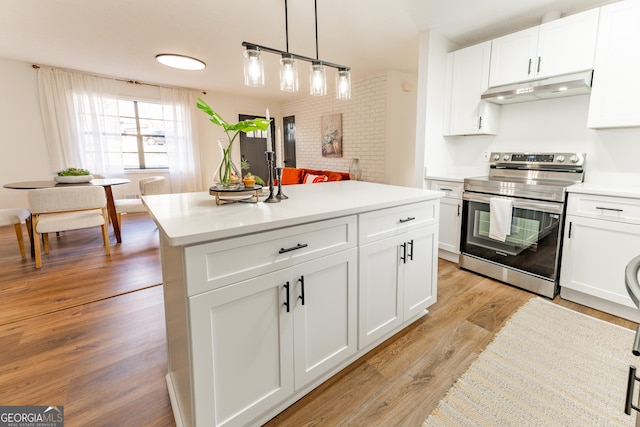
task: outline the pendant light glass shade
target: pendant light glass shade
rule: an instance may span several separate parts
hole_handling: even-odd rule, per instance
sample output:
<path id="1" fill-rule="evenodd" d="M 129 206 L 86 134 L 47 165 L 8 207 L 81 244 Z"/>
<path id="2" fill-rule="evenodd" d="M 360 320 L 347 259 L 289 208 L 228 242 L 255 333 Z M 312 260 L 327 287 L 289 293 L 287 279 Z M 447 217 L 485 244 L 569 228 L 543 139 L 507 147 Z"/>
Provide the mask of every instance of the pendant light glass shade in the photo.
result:
<path id="1" fill-rule="evenodd" d="M 310 68 L 310 94 L 313 96 L 322 96 L 326 95 L 326 77 L 325 68 L 322 64 L 318 62 L 314 62 Z"/>
<path id="2" fill-rule="evenodd" d="M 336 78 L 336 98 L 339 100 L 347 100 L 351 98 L 351 86 L 350 71 L 342 69 L 337 71 Z"/>
<path id="3" fill-rule="evenodd" d="M 255 48 L 248 48 L 243 52 L 244 62 L 244 81 L 246 86 L 255 87 L 261 87 L 265 86 L 264 71 L 264 63 L 260 51 Z"/>
<path id="4" fill-rule="evenodd" d="M 280 90 L 286 92 L 297 92 L 299 87 L 298 82 L 298 74 L 296 62 L 292 56 L 287 56 L 283 54 L 283 55 L 280 61 Z"/>

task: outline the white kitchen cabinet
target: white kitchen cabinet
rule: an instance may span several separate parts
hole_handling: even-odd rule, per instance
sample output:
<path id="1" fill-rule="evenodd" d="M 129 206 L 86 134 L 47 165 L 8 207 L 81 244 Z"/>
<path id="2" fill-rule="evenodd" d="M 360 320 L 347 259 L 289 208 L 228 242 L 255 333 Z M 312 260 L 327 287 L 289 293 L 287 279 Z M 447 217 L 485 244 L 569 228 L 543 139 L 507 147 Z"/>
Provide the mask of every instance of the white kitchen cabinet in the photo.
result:
<path id="1" fill-rule="evenodd" d="M 637 46 L 637 42 L 640 38 L 640 1 L 627 0 L 601 7 L 599 31 L 597 43 L 592 91 L 590 101 L 588 120 L 588 127 L 595 128 L 635 127 L 640 126 L 640 80 L 637 75 L 640 70 L 640 51 Z"/>
<path id="2" fill-rule="evenodd" d="M 621 317 L 640 322 L 640 314 L 626 291 L 624 279 L 624 273 L 627 263 L 636 256 L 640 255 L 640 200 L 587 194 L 569 194 L 563 246 L 561 273 L 560 277 L 561 297 Z"/>
<path id="3" fill-rule="evenodd" d="M 492 87 L 589 70 L 593 68 L 595 47 L 598 30 L 599 9 L 596 8 L 542 24 L 538 26 L 507 35 L 493 40 L 492 47 L 489 86 Z"/>
<path id="4" fill-rule="evenodd" d="M 357 250 L 355 249 L 332 255 L 195 296 L 191 298 L 190 322 L 193 326 L 193 339 L 197 344 L 192 356 L 199 372 L 194 379 L 198 424 L 208 425 L 243 426 L 355 353 L 357 349 L 357 267 Z"/>
<path id="5" fill-rule="evenodd" d="M 496 134 L 499 118 L 500 106 L 481 100 L 480 96 L 489 88 L 489 70 L 491 54 L 491 41 L 455 51 L 448 54 L 444 130 L 443 134 L 447 136 L 456 135 L 467 135 Z"/>
<path id="6" fill-rule="evenodd" d="M 438 247 L 439 247 L 438 256 L 449 261 L 457 263 L 460 250 L 461 217 L 462 209 L 462 201 L 463 183 L 454 181 L 433 180 L 429 180 L 428 185 L 431 190 L 440 191 L 445 192 L 445 197 L 441 199 L 440 204 L 439 238 Z"/>
<path id="7" fill-rule="evenodd" d="M 427 313 L 426 308 L 436 302 L 437 295 L 435 286 L 436 282 L 437 242 L 438 230 L 433 218 L 437 218 L 437 212 L 431 204 L 418 204 L 403 211 L 389 210 L 360 215 L 359 222 L 368 225 L 368 239 L 360 232 L 361 239 L 370 243 L 360 245 L 359 258 L 359 319 L 358 346 L 362 349 L 380 341 L 404 324 Z M 385 233 L 378 233 L 377 230 L 390 230 L 393 223 L 398 224 L 407 224 L 406 228 L 399 227 L 390 237 L 383 237 Z"/>

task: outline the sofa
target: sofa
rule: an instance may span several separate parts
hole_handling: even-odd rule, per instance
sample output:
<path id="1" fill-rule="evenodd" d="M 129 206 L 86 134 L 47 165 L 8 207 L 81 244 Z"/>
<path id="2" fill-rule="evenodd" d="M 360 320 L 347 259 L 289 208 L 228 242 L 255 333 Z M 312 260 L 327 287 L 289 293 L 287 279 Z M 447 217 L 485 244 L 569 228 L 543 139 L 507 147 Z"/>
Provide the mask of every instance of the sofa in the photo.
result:
<path id="1" fill-rule="evenodd" d="M 349 173 L 323 170 L 319 170 L 302 168 L 294 168 L 284 167 L 282 174 L 282 185 L 300 184 L 304 184 L 346 180 L 350 180 Z"/>

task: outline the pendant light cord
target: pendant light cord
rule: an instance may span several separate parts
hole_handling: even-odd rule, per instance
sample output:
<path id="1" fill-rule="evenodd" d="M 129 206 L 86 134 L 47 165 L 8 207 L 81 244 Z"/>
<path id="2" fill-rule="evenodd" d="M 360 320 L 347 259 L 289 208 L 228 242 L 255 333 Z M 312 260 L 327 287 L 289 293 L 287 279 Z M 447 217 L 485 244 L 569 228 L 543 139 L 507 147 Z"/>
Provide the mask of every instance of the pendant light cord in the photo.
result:
<path id="1" fill-rule="evenodd" d="M 315 31 L 316 51 L 316 60 L 319 60 L 318 45 L 318 27 L 317 8 L 317 0 L 314 0 L 315 20 Z"/>
<path id="2" fill-rule="evenodd" d="M 285 0 L 285 24 L 286 44 L 286 51 L 288 54 L 289 50 L 288 29 L 288 13 L 287 0 Z"/>

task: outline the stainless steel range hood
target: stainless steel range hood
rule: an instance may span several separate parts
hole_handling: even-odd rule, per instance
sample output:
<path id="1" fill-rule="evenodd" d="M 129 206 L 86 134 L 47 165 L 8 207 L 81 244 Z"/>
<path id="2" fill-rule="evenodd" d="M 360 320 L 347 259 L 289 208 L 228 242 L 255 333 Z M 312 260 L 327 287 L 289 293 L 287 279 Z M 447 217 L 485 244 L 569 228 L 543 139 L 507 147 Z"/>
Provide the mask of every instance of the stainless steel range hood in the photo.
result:
<path id="1" fill-rule="evenodd" d="M 506 104 L 535 101 L 552 98 L 565 97 L 590 93 L 593 74 L 593 69 L 585 72 L 560 76 L 515 84 L 489 88 L 486 92 L 481 95 L 481 99 L 490 102 L 498 104 Z"/>

